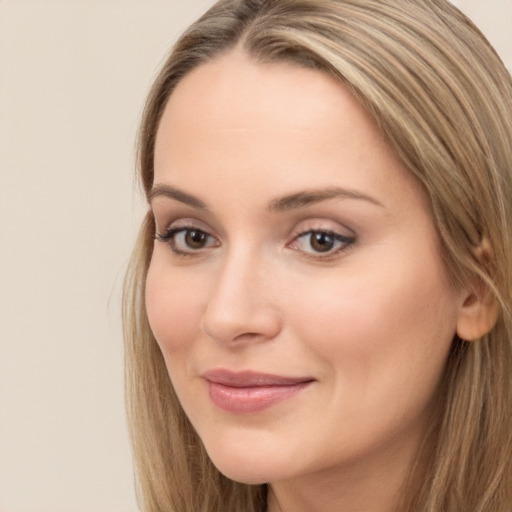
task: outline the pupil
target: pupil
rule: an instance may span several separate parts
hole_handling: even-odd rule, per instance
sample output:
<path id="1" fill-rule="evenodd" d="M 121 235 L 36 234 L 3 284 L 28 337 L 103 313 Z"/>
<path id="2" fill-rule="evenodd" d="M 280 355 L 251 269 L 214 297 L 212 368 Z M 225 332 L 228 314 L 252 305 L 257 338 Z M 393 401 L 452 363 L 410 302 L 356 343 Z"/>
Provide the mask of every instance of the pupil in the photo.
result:
<path id="1" fill-rule="evenodd" d="M 318 252 L 327 252 L 331 250 L 334 244 L 334 239 L 332 235 L 325 233 L 313 233 L 311 239 L 311 245 L 314 250 Z"/>
<path id="2" fill-rule="evenodd" d="M 201 248 L 205 245 L 207 235 L 203 231 L 197 230 L 191 230 L 186 233 L 185 240 L 187 245 L 192 248 Z"/>

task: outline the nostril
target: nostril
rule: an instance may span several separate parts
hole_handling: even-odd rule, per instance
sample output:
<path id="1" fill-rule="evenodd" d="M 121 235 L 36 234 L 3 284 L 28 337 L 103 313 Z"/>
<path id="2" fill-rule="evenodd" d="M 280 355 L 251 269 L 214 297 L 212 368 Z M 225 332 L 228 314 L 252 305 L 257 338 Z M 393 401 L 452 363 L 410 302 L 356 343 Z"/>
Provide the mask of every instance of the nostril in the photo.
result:
<path id="1" fill-rule="evenodd" d="M 251 332 L 247 332 L 249 333 L 244 333 L 237 336 L 233 339 L 234 342 L 239 341 L 249 340 L 253 340 L 257 338 L 262 336 L 262 334 L 261 333 Z"/>

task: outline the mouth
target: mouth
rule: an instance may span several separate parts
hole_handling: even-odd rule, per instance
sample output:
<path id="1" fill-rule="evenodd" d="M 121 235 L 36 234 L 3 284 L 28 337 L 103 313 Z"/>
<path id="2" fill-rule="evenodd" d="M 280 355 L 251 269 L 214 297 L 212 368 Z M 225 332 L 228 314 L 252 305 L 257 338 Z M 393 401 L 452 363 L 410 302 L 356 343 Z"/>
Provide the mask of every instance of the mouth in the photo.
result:
<path id="1" fill-rule="evenodd" d="M 289 377 L 248 371 L 242 372 L 233 372 L 222 369 L 217 369 L 206 372 L 201 376 L 207 381 L 210 398 L 215 405 L 224 411 L 236 414 L 244 414 L 260 412 L 294 396 L 311 385 L 316 380 L 310 377 Z"/>

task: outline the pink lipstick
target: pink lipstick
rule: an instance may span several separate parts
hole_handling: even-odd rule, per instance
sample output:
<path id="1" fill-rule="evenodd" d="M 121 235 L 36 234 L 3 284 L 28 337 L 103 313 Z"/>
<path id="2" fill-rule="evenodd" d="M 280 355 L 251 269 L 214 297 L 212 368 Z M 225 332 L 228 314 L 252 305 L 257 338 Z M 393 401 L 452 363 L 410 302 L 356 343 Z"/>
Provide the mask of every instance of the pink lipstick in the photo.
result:
<path id="1" fill-rule="evenodd" d="M 202 376 L 208 384 L 210 398 L 216 406 L 228 412 L 238 414 L 259 412 L 295 395 L 310 385 L 315 380 L 310 377 L 288 377 L 247 371 L 243 372 L 233 372 L 222 369 L 217 369 L 206 372 Z"/>

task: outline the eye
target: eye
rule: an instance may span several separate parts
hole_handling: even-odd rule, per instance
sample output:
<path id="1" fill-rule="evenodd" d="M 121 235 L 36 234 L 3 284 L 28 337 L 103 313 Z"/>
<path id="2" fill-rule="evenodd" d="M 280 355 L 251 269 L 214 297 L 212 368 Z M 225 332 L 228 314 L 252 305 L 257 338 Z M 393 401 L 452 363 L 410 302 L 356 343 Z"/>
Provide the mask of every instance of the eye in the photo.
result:
<path id="1" fill-rule="evenodd" d="M 182 255 L 190 255 L 208 248 L 218 246 L 218 242 L 215 238 L 205 231 L 194 227 L 179 227 L 168 229 L 165 233 L 156 235 L 157 240 L 168 243 L 174 253 Z"/>
<path id="2" fill-rule="evenodd" d="M 332 255 L 344 250 L 354 243 L 355 239 L 354 237 L 348 237 L 332 231 L 311 230 L 298 235 L 290 245 L 290 247 L 310 254 L 326 255 Z"/>

